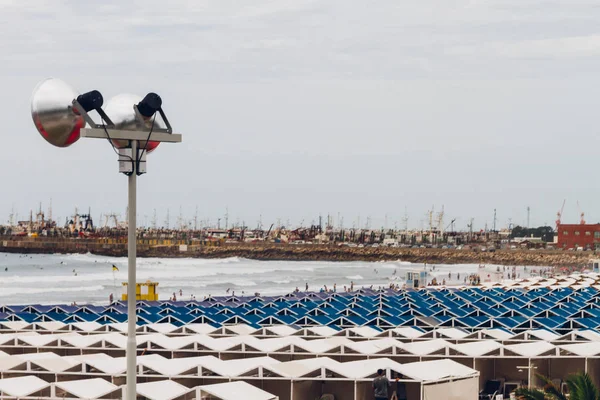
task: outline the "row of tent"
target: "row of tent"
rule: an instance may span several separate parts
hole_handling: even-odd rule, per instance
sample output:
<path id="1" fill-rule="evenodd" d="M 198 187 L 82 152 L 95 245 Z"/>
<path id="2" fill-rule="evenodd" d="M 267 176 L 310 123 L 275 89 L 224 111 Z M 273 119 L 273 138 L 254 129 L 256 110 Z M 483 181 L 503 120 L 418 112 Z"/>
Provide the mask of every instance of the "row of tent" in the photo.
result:
<path id="1" fill-rule="evenodd" d="M 444 327 L 427 330 L 416 327 L 399 327 L 383 330 L 379 328 L 367 326 L 347 328 L 337 330 L 327 326 L 308 327 L 304 328 L 296 326 L 278 325 L 256 328 L 246 324 L 227 325 L 219 327 L 208 324 L 190 324 L 183 326 L 179 326 L 169 323 L 156 323 L 137 326 L 136 333 L 141 334 L 159 333 L 171 336 L 179 336 L 199 334 L 217 337 L 245 335 L 260 337 L 278 337 L 287 336 L 310 337 L 336 337 L 336 336 L 367 339 L 388 337 L 414 340 L 434 338 L 457 339 L 491 339 L 505 341 L 544 340 L 553 342 L 576 341 L 600 341 L 600 333 L 595 330 L 587 329 L 571 331 L 565 334 L 559 334 L 547 329 L 532 329 L 518 333 L 514 333 L 502 328 L 496 328 L 476 330 L 472 332 L 460 328 Z M 94 322 L 66 324 L 58 321 L 29 323 L 18 321 L 5 321 L 0 323 L 0 344 L 4 343 L 2 334 L 22 332 L 47 333 L 68 333 L 97 334 L 114 332 L 127 333 L 128 327 L 127 323 L 112 323 L 104 325 Z"/>
<path id="2" fill-rule="evenodd" d="M 380 329 L 415 326 L 427 330 L 443 327 L 457 327 L 471 331 L 494 328 L 501 328 L 516 333 L 538 328 L 544 328 L 562 334 L 578 329 L 600 329 L 600 290 L 593 286 L 576 289 L 565 287 L 554 289 L 545 287 L 533 288 L 529 290 L 497 287 L 485 288 L 477 287 L 447 288 L 395 291 L 390 289 L 378 291 L 360 290 L 354 293 L 322 293 L 304 292 L 272 297 L 210 297 L 202 301 L 139 301 L 137 307 L 137 323 L 141 325 L 168 323 L 179 327 L 191 324 L 210 324 L 214 326 L 245 324 L 255 328 L 274 325 L 290 325 L 302 327 L 317 326 L 326 326 L 336 330 L 353 327 L 368 326 Z M 115 324 L 127 322 L 127 308 L 124 302 L 116 302 L 108 306 L 88 305 L 77 306 L 51 305 L 0 306 L 0 322 L 5 321 L 32 323 L 42 322 Z"/>
<path id="3" fill-rule="evenodd" d="M 474 374 L 472 370 L 462 368 L 460 364 L 448 359 L 431 360 L 419 362 L 400 363 L 385 357 L 342 362 L 329 357 L 313 357 L 284 362 L 268 356 L 223 360 L 212 355 L 180 358 L 167 358 L 157 354 L 137 356 L 138 376 L 167 377 L 171 378 L 182 377 L 207 377 L 232 379 L 245 377 L 300 378 L 326 378 L 331 372 L 336 376 L 351 379 L 366 379 L 375 377 L 377 369 L 381 368 L 400 373 L 409 379 L 426 382 L 462 376 L 466 370 L 467 375 Z M 126 374 L 127 369 L 125 357 L 112 357 L 103 353 L 94 353 L 72 356 L 60 356 L 52 352 L 40 352 L 15 355 L 0 354 L 0 373 L 4 375 L 26 374 L 95 375 L 115 378 Z M 428 367 L 435 366 L 436 375 Z"/>
<path id="4" fill-rule="evenodd" d="M 144 351 L 165 352 L 177 352 L 177 354 L 187 356 L 203 353 L 254 353 L 263 354 L 362 355 L 433 356 L 445 356 L 454 355 L 474 357 L 495 356 L 499 357 L 508 356 L 536 357 L 541 356 L 576 356 L 593 357 L 600 356 L 600 341 L 598 332 L 587 338 L 592 340 L 581 342 L 552 342 L 537 338 L 532 335 L 533 341 L 516 341 L 427 339 L 406 341 L 388 337 L 365 340 L 355 340 L 349 337 L 337 336 L 318 339 L 307 339 L 296 336 L 285 336 L 270 338 L 261 338 L 249 335 L 214 337 L 202 334 L 179 336 L 170 336 L 160 333 L 136 335 L 137 348 Z M 100 350 L 125 350 L 127 346 L 127 337 L 119 333 L 110 333 L 91 335 L 82 335 L 78 333 L 42 334 L 30 333 L 0 334 L 0 348 L 7 353 L 19 353 L 26 349 L 47 350 L 61 349 Z M 534 332 L 539 336 L 543 336 L 543 332 Z"/>
<path id="5" fill-rule="evenodd" d="M 36 376 L 29 375 L 18 377 L 0 379 L 0 398 L 34 398 L 38 400 L 55 399 L 125 399 L 125 385 L 118 386 L 105 379 L 97 378 L 54 382 L 50 383 Z M 138 397 L 149 400 L 201 399 L 209 396 L 214 399 L 225 400 L 277 400 L 278 397 L 243 381 L 239 381 L 199 386 L 192 389 L 171 380 L 161 380 L 137 384 L 136 389 Z"/>
<path id="6" fill-rule="evenodd" d="M 446 359 L 420 362 L 399 363 L 388 358 L 368 359 L 346 362 L 340 362 L 328 357 L 313 358 L 284 362 L 268 357 L 258 357 L 224 361 L 212 356 L 169 359 L 154 354 L 137 357 L 138 394 L 143 398 L 154 400 L 199 399 L 206 393 L 216 399 L 272 400 L 279 397 L 288 398 L 290 393 L 295 393 L 296 399 L 306 399 L 308 394 L 330 385 L 329 391 L 347 394 L 338 398 L 364 399 L 365 389 L 369 387 L 378 369 L 383 369 L 389 378 L 398 377 L 415 393 L 420 393 L 419 387 L 442 385 L 465 386 L 459 381 L 470 380 L 466 388 L 472 396 L 477 394 L 479 372 L 455 361 Z M 9 357 L 19 360 L 29 359 L 27 368 L 10 371 L 10 377 L 4 371 L 0 380 L 0 398 L 45 398 L 110 399 L 121 398 L 126 370 L 125 359 L 113 358 L 103 354 L 91 354 L 83 356 L 58 356 L 50 352 Z M 64 369 L 46 372 L 52 366 Z M 235 391 L 230 388 L 236 385 L 245 385 Z M 264 389 L 258 389 L 242 381 L 249 382 Z M 356 391 L 360 383 L 362 390 Z M 0 365 L 5 357 L 0 357 Z M 194 375 L 189 371 L 198 371 Z"/>

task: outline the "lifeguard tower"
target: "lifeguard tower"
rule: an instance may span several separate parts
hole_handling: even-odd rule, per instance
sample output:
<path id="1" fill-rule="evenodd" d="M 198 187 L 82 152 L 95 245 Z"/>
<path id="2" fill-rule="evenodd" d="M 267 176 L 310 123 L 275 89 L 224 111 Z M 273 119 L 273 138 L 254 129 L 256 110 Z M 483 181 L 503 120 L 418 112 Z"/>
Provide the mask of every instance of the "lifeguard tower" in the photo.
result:
<path id="1" fill-rule="evenodd" d="M 136 300 L 158 301 L 158 288 L 159 282 L 154 282 L 148 281 L 144 283 L 136 283 Z M 128 297 L 127 294 L 127 282 L 122 282 L 123 287 L 122 300 L 126 301 Z"/>
<path id="2" fill-rule="evenodd" d="M 411 271 L 407 271 L 405 276 L 406 288 L 410 288 L 415 289 L 422 288 L 426 286 L 428 277 L 429 276 L 428 271 L 424 270 L 413 270 Z"/>

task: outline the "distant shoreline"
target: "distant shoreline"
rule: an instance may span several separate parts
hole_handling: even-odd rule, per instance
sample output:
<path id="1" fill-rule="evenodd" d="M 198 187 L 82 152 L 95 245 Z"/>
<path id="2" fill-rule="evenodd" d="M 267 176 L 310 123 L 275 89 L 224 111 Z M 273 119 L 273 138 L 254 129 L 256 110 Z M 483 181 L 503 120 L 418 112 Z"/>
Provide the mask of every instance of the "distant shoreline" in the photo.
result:
<path id="1" fill-rule="evenodd" d="M 497 250 L 493 252 L 485 252 L 469 250 L 422 248 L 354 247 L 331 245 L 301 245 L 254 243 L 234 243 L 230 244 L 187 246 L 152 246 L 139 244 L 137 251 L 138 257 L 180 258 L 222 258 L 237 257 L 255 260 L 286 261 L 359 261 L 370 262 L 399 260 L 414 263 L 445 264 L 484 264 L 568 267 L 581 267 L 588 264 L 596 256 L 594 252 L 531 250 Z M 87 240 L 71 240 L 54 242 L 38 239 L 21 241 L 16 240 L 0 241 L 0 252 L 28 254 L 83 254 L 88 253 L 104 256 L 127 257 L 127 245 L 123 243 L 107 245 Z"/>

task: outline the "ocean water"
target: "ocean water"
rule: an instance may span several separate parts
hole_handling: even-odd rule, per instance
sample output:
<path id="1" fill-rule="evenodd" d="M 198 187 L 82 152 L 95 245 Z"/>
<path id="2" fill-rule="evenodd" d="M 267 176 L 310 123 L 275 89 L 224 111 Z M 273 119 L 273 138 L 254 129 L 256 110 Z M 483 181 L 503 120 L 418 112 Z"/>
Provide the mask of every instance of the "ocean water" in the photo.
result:
<path id="1" fill-rule="evenodd" d="M 332 262 L 258 261 L 238 258 L 216 259 L 196 259 L 138 258 L 137 263 L 137 282 L 159 281 L 159 299 L 166 300 L 176 291 L 178 300 L 189 300 L 192 294 L 199 299 L 206 295 L 223 296 L 228 289 L 238 295 L 252 295 L 257 292 L 263 295 L 285 294 L 297 288 L 304 290 L 307 282 L 311 291 L 317 291 L 326 284 L 331 289 L 335 283 L 338 291 L 354 282 L 355 289 L 362 287 L 387 287 L 392 282 L 401 284 L 407 270 L 423 270 L 424 265 L 399 261 L 393 262 Z M 0 304 L 30 304 L 83 303 L 106 304 L 112 292 L 117 300 L 123 292 L 122 282 L 127 281 L 127 259 L 86 254 L 60 255 L 28 255 L 0 253 Z M 430 275 L 437 278 L 440 284 L 443 278 L 450 284 L 458 284 L 457 273 L 461 274 L 461 284 L 466 274 L 484 271 L 476 265 L 468 264 L 450 265 L 436 264 Z M 529 276 L 530 272 L 540 267 L 517 267 L 520 277 Z M 496 272 L 497 266 L 486 266 L 484 274 Z M 112 264 L 120 270 L 113 273 Z M 453 278 L 447 279 L 449 271 Z M 429 271 L 433 265 L 426 265 Z M 183 296 L 178 296 L 181 289 Z"/>

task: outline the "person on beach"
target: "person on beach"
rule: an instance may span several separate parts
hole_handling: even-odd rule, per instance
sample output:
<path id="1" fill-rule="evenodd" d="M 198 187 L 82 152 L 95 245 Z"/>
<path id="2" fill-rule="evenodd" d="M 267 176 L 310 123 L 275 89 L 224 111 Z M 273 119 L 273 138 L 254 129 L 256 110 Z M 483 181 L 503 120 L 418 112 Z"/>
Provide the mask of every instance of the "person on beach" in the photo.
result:
<path id="1" fill-rule="evenodd" d="M 338 284 L 334 283 L 333 288 L 333 292 L 336 293 L 337 289 L 337 287 L 336 289 L 337 285 Z"/>
<path id="2" fill-rule="evenodd" d="M 384 371 L 381 369 L 377 369 L 377 377 L 373 379 L 372 386 L 375 400 L 388 400 L 388 388 L 391 387 L 391 383 L 384 374 Z"/>
<path id="3" fill-rule="evenodd" d="M 112 304 L 114 300 L 113 293 L 110 293 L 109 298 L 109 305 L 111 305 Z"/>
<path id="4" fill-rule="evenodd" d="M 400 382 L 401 376 L 400 374 L 397 374 L 395 379 L 396 383 L 396 389 L 393 393 L 391 399 L 392 400 L 407 400 L 406 389 L 406 385 L 404 382 Z"/>
<path id="5" fill-rule="evenodd" d="M 306 282 L 305 287 L 305 291 L 308 292 L 309 287 L 308 282 Z"/>

